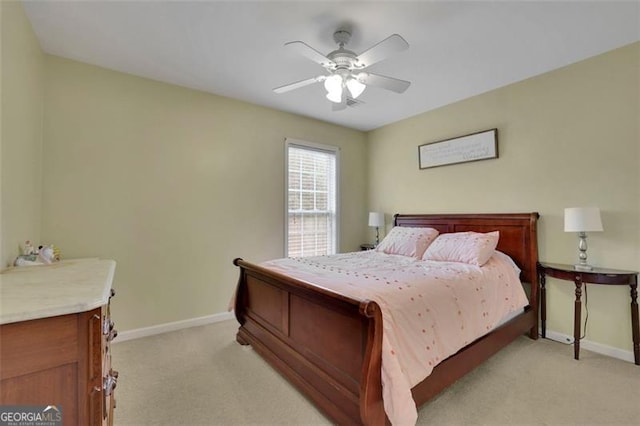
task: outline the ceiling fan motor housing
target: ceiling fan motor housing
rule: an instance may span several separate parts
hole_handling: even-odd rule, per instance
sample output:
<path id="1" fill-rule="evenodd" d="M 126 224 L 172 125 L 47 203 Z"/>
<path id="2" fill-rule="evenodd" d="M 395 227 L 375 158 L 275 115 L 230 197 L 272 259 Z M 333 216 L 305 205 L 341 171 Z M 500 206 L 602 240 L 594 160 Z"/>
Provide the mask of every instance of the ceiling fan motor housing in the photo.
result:
<path id="1" fill-rule="evenodd" d="M 335 65 L 334 69 L 346 68 L 347 69 L 352 69 L 357 67 L 356 64 L 357 62 L 356 55 L 354 52 L 344 49 L 340 49 L 330 53 L 327 57 L 336 64 Z"/>
<path id="2" fill-rule="evenodd" d="M 334 41 L 339 44 L 339 49 L 333 51 L 326 56 L 336 65 L 331 68 L 335 70 L 343 69 L 354 70 L 352 69 L 363 68 L 358 62 L 356 53 L 350 50 L 345 49 L 344 47 L 349 41 L 351 37 L 351 33 L 346 30 L 339 30 L 334 33 Z"/>

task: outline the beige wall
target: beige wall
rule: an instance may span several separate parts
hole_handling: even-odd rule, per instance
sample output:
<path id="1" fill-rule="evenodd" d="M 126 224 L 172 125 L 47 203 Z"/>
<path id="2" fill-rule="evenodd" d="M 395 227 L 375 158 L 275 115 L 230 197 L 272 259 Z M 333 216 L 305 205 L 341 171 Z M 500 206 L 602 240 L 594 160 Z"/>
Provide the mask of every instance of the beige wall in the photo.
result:
<path id="1" fill-rule="evenodd" d="M 0 145 L 0 269 L 11 263 L 19 253 L 19 248 L 24 241 L 30 239 L 37 245 L 40 239 L 42 186 L 42 132 L 44 68 L 44 56 L 37 41 L 20 3 L 4 1 L 0 3 L 1 27 L 1 107 L 0 120 L 1 124 Z"/>
<path id="2" fill-rule="evenodd" d="M 284 255 L 284 138 L 289 137 L 341 147 L 341 250 L 357 250 L 365 232 L 366 200 L 366 149 L 364 133 L 286 113 L 55 57 L 46 57 L 44 196 L 43 238 L 60 246 L 64 257 L 97 256 L 115 259 L 118 263 L 115 282 L 118 293 L 112 307 L 121 331 L 224 312 L 237 282 L 237 271 L 231 261 L 238 256 L 255 262 Z"/>
<path id="3" fill-rule="evenodd" d="M 542 260 L 560 263 L 575 263 L 577 255 L 577 235 L 563 232 L 563 208 L 574 206 L 597 206 L 601 208 L 605 232 L 589 234 L 589 261 L 595 265 L 640 271 L 639 112 L 640 42 L 558 70 L 383 127 L 369 134 L 370 208 L 383 210 L 390 215 L 397 212 L 521 212 L 538 211 L 541 215 L 539 227 L 539 252 Z M 625 350 L 631 350 L 631 326 L 629 316 L 629 289 L 624 287 L 589 286 L 589 317 L 587 339 Z M 417 163 L 417 145 L 495 127 L 499 130 L 499 159 L 420 170 Z M 572 336 L 574 287 L 572 283 L 551 280 L 548 293 L 548 328 Z"/>

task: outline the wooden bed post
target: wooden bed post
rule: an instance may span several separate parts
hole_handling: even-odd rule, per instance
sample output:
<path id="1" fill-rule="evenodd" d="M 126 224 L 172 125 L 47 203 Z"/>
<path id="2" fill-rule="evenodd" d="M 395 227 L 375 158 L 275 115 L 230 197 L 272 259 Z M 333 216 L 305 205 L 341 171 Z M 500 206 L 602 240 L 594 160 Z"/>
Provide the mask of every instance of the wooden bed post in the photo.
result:
<path id="1" fill-rule="evenodd" d="M 364 424 L 381 425 L 387 423 L 382 396 L 381 370 L 382 338 L 383 327 L 382 320 L 382 314 L 378 305 L 374 302 L 371 302 L 361 305 L 361 314 L 372 319 L 372 326 L 369 327 L 365 356 L 362 368 L 362 379 L 360 389 L 360 416 Z"/>
<path id="2" fill-rule="evenodd" d="M 240 272 L 238 282 L 236 289 L 234 304 L 234 313 L 237 320 L 242 326 L 245 322 L 246 315 L 245 308 L 247 304 L 245 299 L 246 295 L 246 286 L 242 285 L 245 281 L 245 270 L 240 267 Z M 251 343 L 243 338 L 239 330 L 236 336 L 236 341 L 240 344 L 245 346 Z M 235 266 L 239 266 L 239 263 L 244 260 L 241 258 L 236 258 L 232 261 Z"/>
<path id="3" fill-rule="evenodd" d="M 540 307 L 539 288 L 539 276 L 537 270 L 538 260 L 537 227 L 537 221 L 539 218 L 539 214 L 537 213 L 531 213 L 529 229 L 529 254 L 530 262 L 532 263 L 529 280 L 530 284 L 530 304 L 533 308 L 535 321 L 529 332 L 529 338 L 536 340 L 539 338 L 539 311 Z"/>

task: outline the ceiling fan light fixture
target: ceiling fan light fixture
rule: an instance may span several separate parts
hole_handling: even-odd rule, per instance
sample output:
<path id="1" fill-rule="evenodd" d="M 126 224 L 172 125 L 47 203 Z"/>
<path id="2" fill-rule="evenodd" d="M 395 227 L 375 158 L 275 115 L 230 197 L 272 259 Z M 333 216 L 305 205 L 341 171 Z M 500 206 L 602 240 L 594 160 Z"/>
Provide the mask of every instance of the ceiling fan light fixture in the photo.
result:
<path id="1" fill-rule="evenodd" d="M 336 103 L 341 103 L 342 101 L 342 88 L 339 88 L 339 89 L 328 92 L 326 96 L 329 101 Z"/>
<path id="2" fill-rule="evenodd" d="M 333 74 L 325 79 L 324 84 L 325 88 L 328 92 L 326 96 L 329 100 L 336 103 L 342 103 L 343 80 L 341 75 L 337 74 Z"/>
<path id="3" fill-rule="evenodd" d="M 329 76 L 325 79 L 324 84 L 325 89 L 329 92 L 337 91 L 342 89 L 342 85 L 343 81 L 342 76 L 338 74 L 334 74 Z"/>
<path id="4" fill-rule="evenodd" d="M 353 99 L 355 99 L 362 94 L 366 87 L 367 86 L 356 79 L 352 77 L 347 80 L 346 85 Z"/>

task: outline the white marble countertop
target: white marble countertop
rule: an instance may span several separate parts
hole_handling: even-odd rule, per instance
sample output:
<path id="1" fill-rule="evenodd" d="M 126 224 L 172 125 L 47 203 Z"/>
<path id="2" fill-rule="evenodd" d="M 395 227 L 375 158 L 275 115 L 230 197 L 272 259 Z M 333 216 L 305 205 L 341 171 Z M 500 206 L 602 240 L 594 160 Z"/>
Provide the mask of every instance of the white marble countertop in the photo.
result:
<path id="1" fill-rule="evenodd" d="M 48 265 L 9 268 L 0 272 L 0 324 L 4 324 L 35 319 L 88 311 L 108 303 L 116 264 L 114 260 L 92 259 L 70 259 Z"/>

